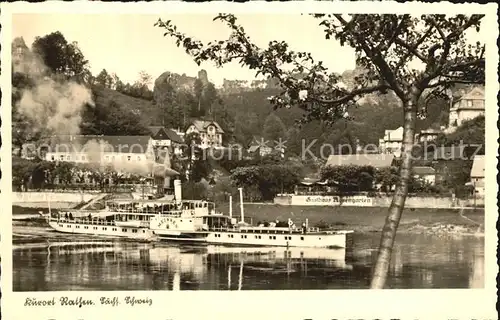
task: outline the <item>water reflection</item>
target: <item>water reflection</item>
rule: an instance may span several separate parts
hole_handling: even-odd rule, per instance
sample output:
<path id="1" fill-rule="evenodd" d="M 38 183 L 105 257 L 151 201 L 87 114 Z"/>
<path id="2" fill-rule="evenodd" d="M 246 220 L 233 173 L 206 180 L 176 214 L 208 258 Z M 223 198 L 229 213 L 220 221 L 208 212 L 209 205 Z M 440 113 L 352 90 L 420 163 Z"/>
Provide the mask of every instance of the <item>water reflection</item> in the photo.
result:
<path id="1" fill-rule="evenodd" d="M 16 246 L 14 250 L 14 281 L 13 286 L 15 291 L 90 290 L 234 290 L 277 289 L 334 289 L 367 288 L 375 259 L 379 235 L 358 235 L 352 253 L 342 250 L 290 248 L 242 248 L 211 246 L 197 247 L 171 246 L 164 244 L 100 241 L 46 243 Z M 484 286 L 484 244 L 481 238 L 448 239 L 423 236 L 399 236 L 393 253 L 388 286 L 394 288 L 480 288 Z"/>

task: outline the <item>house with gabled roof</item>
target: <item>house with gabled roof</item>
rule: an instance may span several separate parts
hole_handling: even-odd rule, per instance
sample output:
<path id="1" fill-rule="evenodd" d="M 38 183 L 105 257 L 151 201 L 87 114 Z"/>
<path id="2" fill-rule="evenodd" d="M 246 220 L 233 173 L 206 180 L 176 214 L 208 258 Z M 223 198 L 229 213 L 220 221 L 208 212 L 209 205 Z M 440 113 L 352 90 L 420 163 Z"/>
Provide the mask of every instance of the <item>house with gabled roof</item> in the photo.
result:
<path id="1" fill-rule="evenodd" d="M 223 139 L 224 131 L 220 125 L 216 121 L 208 120 L 193 120 L 186 130 L 186 135 L 188 134 L 195 133 L 199 134 L 201 142 L 200 147 L 205 149 L 208 148 L 221 148 Z"/>
<path id="2" fill-rule="evenodd" d="M 453 98 L 449 113 L 449 120 L 448 127 L 453 130 L 467 120 L 471 120 L 481 115 L 484 115 L 485 109 L 485 97 L 484 86 L 475 86 L 467 91 L 463 92 L 460 96 Z"/>
<path id="3" fill-rule="evenodd" d="M 379 148 L 381 153 L 389 154 L 393 154 L 397 157 L 401 156 L 402 147 L 403 143 L 403 132 L 404 130 L 402 126 L 398 128 L 393 130 L 385 130 L 384 137 L 379 140 Z"/>
<path id="4" fill-rule="evenodd" d="M 473 163 L 470 175 L 470 184 L 474 187 L 476 195 L 481 196 L 485 195 L 485 155 L 477 155 L 473 157 Z"/>
<path id="5" fill-rule="evenodd" d="M 414 178 L 420 179 L 424 181 L 429 184 L 434 185 L 436 181 L 436 171 L 434 168 L 427 166 L 416 166 L 412 168 Z"/>
<path id="6" fill-rule="evenodd" d="M 170 148 L 171 152 L 175 154 L 181 154 L 182 150 L 180 145 L 183 143 L 183 140 L 174 130 L 166 128 L 162 126 L 150 126 L 149 128 L 151 135 L 153 146 L 156 148 L 166 148 L 164 147 Z"/>
<path id="7" fill-rule="evenodd" d="M 282 145 L 278 145 L 276 141 L 271 141 L 267 140 L 262 137 L 254 137 L 247 151 L 249 155 L 254 156 L 259 155 L 257 156 L 264 157 L 271 154 L 279 154 L 283 159 L 284 157 L 285 149 Z"/>

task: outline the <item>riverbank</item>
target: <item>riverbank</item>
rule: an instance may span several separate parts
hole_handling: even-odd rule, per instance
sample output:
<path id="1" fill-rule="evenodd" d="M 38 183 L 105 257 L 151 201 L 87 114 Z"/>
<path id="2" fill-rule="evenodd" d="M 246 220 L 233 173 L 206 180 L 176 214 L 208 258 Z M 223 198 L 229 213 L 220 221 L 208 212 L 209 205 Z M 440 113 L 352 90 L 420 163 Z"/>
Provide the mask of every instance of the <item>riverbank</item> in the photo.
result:
<path id="1" fill-rule="evenodd" d="M 378 232 L 382 230 L 389 208 L 375 207 L 347 207 L 289 206 L 258 204 L 244 204 L 244 216 L 252 219 L 253 223 L 278 220 L 286 221 L 290 218 L 296 223 L 303 223 L 307 217 L 310 226 L 329 227 L 355 230 L 357 232 Z M 484 231 L 484 208 L 468 209 L 453 209 L 405 208 L 399 225 L 398 232 L 424 233 L 445 233 L 481 235 Z M 229 212 L 229 204 L 219 205 L 218 209 L 224 212 Z M 240 216 L 239 206 L 233 205 L 233 212 L 235 216 Z"/>

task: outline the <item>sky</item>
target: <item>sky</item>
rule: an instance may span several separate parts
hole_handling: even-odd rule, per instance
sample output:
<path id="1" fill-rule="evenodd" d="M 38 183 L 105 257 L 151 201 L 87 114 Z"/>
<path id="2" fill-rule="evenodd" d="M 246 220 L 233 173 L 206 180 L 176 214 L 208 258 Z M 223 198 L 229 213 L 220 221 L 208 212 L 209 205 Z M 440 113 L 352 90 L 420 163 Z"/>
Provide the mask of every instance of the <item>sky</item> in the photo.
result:
<path id="1" fill-rule="evenodd" d="M 200 69 L 207 70 L 209 80 L 217 86 L 221 85 L 224 79 L 235 80 L 255 80 L 255 72 L 234 63 L 219 69 L 209 62 L 198 67 L 183 49 L 177 47 L 173 39 L 164 37 L 162 29 L 153 25 L 160 18 L 165 21 L 170 20 L 177 26 L 179 31 L 203 41 L 222 40 L 227 39 L 230 30 L 219 21 L 212 21 L 214 14 L 133 15 L 119 14 L 15 14 L 13 18 L 13 38 L 22 36 L 29 47 L 37 36 L 43 36 L 59 30 L 69 42 L 76 41 L 90 65 L 91 72 L 96 75 L 104 68 L 109 73 L 116 73 L 122 81 L 132 83 L 138 79 L 139 72 L 143 70 L 152 76 L 153 81 L 165 71 L 195 76 Z M 315 60 L 322 60 L 331 71 L 340 72 L 354 68 L 354 51 L 348 47 L 342 47 L 334 40 L 325 40 L 319 21 L 307 15 L 277 15 L 250 14 L 237 16 L 239 21 L 256 44 L 263 47 L 271 40 L 285 40 L 292 50 L 311 52 Z"/>

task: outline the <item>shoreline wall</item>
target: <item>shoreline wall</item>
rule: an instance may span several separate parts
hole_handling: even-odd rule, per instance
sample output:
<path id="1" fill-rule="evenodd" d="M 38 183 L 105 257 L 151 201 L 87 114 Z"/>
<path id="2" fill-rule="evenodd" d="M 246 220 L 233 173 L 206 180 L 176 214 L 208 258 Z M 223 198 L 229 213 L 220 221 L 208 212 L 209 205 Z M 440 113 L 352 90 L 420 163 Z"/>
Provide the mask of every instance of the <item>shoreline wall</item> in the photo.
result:
<path id="1" fill-rule="evenodd" d="M 12 192 L 12 205 L 23 207 L 32 207 L 47 208 L 50 200 L 51 207 L 56 208 L 68 208 L 74 205 L 79 203 L 88 201 L 96 196 L 96 194 L 88 193 L 74 193 L 52 192 Z"/>
<path id="2" fill-rule="evenodd" d="M 356 204 L 354 201 L 342 203 L 342 200 L 338 201 L 338 199 L 343 197 L 329 196 L 301 196 L 287 195 L 285 196 L 278 196 L 274 198 L 274 204 L 286 206 L 335 206 L 364 207 L 379 207 L 388 208 L 392 201 L 392 196 L 364 197 L 370 201 L 366 201 Z M 454 199 L 450 197 L 437 197 L 429 196 L 425 197 L 421 196 L 410 196 L 406 198 L 405 204 L 405 208 L 452 208 L 463 207 L 484 206 L 484 198 L 470 199 L 466 200 L 458 199 Z"/>

